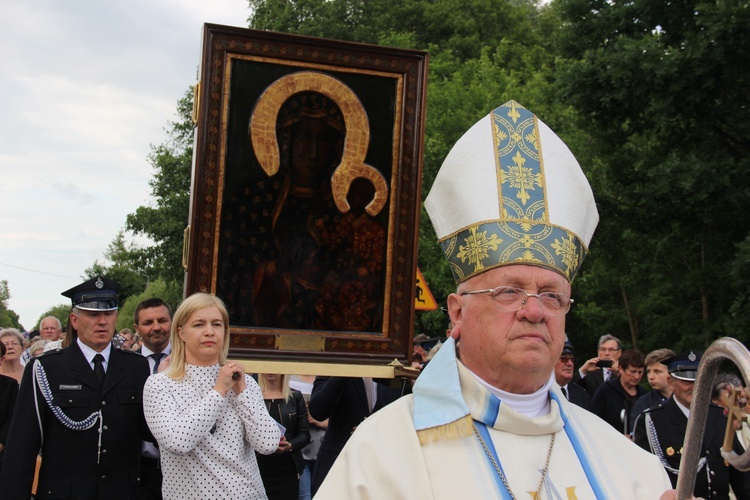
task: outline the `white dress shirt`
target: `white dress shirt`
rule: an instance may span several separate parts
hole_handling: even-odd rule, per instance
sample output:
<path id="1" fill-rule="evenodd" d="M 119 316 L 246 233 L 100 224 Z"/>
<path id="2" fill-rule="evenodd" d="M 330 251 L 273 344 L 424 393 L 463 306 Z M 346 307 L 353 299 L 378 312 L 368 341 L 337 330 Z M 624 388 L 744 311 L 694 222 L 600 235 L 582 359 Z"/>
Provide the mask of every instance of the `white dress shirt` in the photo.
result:
<path id="1" fill-rule="evenodd" d="M 77 338 L 76 341 L 83 354 L 87 361 L 93 372 L 94 368 L 93 358 L 98 354 L 103 355 L 104 361 L 102 364 L 106 373 L 112 345 L 111 343 L 108 343 L 104 350 L 98 352 L 81 342 L 80 338 Z"/>
<path id="2" fill-rule="evenodd" d="M 153 373 L 154 371 L 155 360 L 151 355 L 156 353 L 144 345 L 141 348 L 141 354 L 146 357 L 149 363 L 149 367 L 150 373 Z M 162 362 L 171 352 L 171 342 L 166 347 L 161 353 L 165 355 L 162 359 Z"/>

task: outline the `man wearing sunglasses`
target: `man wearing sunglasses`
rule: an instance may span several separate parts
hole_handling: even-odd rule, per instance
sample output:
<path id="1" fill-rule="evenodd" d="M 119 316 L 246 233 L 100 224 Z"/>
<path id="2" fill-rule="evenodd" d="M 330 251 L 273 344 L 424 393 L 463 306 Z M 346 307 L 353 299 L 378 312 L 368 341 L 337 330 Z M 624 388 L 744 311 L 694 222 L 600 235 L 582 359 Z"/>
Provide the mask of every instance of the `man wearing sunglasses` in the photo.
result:
<path id="1" fill-rule="evenodd" d="M 570 341 L 566 340 L 564 345 L 562 354 L 555 365 L 555 378 L 557 383 L 561 388 L 561 392 L 570 402 L 590 411 L 591 399 L 587 392 L 580 385 L 569 383 L 574 376 L 575 370 L 574 368 L 576 359 L 574 347 Z"/>

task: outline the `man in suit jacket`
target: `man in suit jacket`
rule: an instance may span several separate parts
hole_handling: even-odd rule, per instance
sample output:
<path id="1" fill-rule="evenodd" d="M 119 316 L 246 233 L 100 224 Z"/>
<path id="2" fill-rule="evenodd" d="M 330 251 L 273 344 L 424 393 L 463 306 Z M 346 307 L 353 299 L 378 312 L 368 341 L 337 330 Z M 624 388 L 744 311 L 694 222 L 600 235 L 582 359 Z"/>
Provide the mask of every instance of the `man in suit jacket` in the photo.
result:
<path id="1" fill-rule="evenodd" d="M 619 339 L 611 335 L 605 335 L 599 338 L 598 347 L 598 356 L 586 361 L 574 376 L 573 381 L 585 389 L 589 396 L 593 398 L 598 388 L 612 377 L 617 375 L 617 362 L 622 352 L 621 343 Z"/>
<path id="2" fill-rule="evenodd" d="M 320 448 L 313 473 L 311 491 L 314 496 L 325 477 L 356 427 L 367 417 L 403 395 L 403 390 L 375 382 L 372 378 L 318 377 L 314 383 L 308 407 L 309 413 L 315 420 L 322 421 L 329 419 L 328 427 Z"/>
<path id="3" fill-rule="evenodd" d="M 140 458 L 140 438 L 150 436 L 143 416 L 142 393 L 148 373 L 148 365 L 145 359 L 135 353 L 114 349 L 111 343 L 116 321 L 119 283 L 99 276 L 63 293 L 72 300 L 73 309 L 69 320 L 78 337 L 65 349 L 48 352 L 26 366 L 8 438 L 5 463 L 0 478 L 0 490 L 4 499 L 26 499 L 30 498 L 37 457 L 41 450 L 42 459 L 36 498 L 101 498 L 114 499 L 138 497 Z"/>
<path id="4" fill-rule="evenodd" d="M 586 391 L 578 385 L 569 383 L 573 377 L 574 373 L 575 357 L 575 351 L 573 345 L 566 336 L 564 347 L 561 355 L 555 366 L 555 373 L 556 381 L 560 387 L 565 397 L 571 402 L 585 409 L 590 411 L 590 397 Z"/>
<path id="5" fill-rule="evenodd" d="M 148 360 L 150 373 L 157 373 L 161 361 L 171 353 L 170 333 L 173 313 L 171 308 L 166 302 L 159 298 L 149 298 L 139 303 L 136 307 L 134 314 L 134 328 L 142 340 L 142 347 L 136 351 Z M 159 450 L 155 444 L 145 440 L 142 445 L 140 500 L 162 500 L 162 476 Z"/>
<path id="6" fill-rule="evenodd" d="M 672 483 L 676 487 L 692 397 L 692 391 L 701 355 L 699 351 L 688 351 L 663 362 L 669 367 L 670 377 L 668 381 L 673 393 L 664 405 L 645 410 L 636 423 L 634 440 L 637 444 L 658 457 L 668 474 Z M 723 443 L 727 420 L 719 406 L 711 404 L 707 417 L 706 430 L 702 441 L 701 457 L 706 459 L 699 462 L 693 496 L 703 498 L 729 498 L 730 485 L 736 498 L 750 498 L 750 473 L 738 471 L 726 463 L 720 453 Z M 733 449 L 738 455 L 743 452 L 742 446 L 735 439 Z"/>

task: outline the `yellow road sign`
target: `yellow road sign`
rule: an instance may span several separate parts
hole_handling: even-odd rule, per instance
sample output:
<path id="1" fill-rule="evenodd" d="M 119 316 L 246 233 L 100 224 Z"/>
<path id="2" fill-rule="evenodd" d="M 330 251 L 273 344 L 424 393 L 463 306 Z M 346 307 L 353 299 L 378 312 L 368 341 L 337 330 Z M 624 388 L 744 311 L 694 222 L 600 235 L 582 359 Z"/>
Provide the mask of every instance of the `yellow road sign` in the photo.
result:
<path id="1" fill-rule="evenodd" d="M 427 284 L 419 268 L 417 268 L 415 295 L 415 310 L 423 310 L 425 311 L 434 310 L 438 307 L 434 297 Z"/>

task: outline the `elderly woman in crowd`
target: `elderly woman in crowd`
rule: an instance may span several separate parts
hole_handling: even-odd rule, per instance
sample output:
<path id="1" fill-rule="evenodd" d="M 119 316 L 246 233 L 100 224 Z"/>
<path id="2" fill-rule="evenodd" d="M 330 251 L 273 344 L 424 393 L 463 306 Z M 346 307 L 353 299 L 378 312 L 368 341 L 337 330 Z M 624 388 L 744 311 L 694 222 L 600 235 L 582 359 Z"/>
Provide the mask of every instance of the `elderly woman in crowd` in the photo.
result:
<path id="1" fill-rule="evenodd" d="M 24 367 L 21 363 L 20 359 L 24 349 L 24 344 L 25 340 L 20 331 L 14 328 L 7 328 L 0 330 L 0 341 L 4 346 L 6 350 L 2 365 L 0 365 L 0 375 L 4 375 L 13 378 L 20 384 L 22 378 Z"/>
<path id="2" fill-rule="evenodd" d="M 29 347 L 29 352 L 31 359 L 39 356 L 45 352 L 45 348 L 47 344 L 51 342 L 51 341 L 43 339 L 38 339 L 31 343 Z"/>
<path id="3" fill-rule="evenodd" d="M 259 386 L 253 379 L 245 374 L 241 364 L 226 361 L 229 344 L 229 321 L 227 311 L 222 301 L 213 295 L 197 293 L 185 299 L 175 313 L 171 330 L 172 358 L 167 369 L 149 378 L 144 389 L 144 411 L 147 422 L 160 447 L 164 498 L 266 498 L 254 453 L 271 454 L 277 450 L 282 436 L 278 426 L 266 409 Z"/>
<path id="4" fill-rule="evenodd" d="M 306 403 L 301 393 L 290 388 L 288 375 L 270 374 L 259 374 L 258 380 L 266 407 L 273 418 L 285 428 L 285 434 L 282 438 L 276 453 L 265 456 L 257 455 L 260 472 L 269 500 L 297 500 L 299 493 L 299 480 L 305 465 L 301 450 L 311 441 Z"/>
<path id="5" fill-rule="evenodd" d="M 14 379 L 0 374 L 0 467 L 1 469 L 5 446 L 8 437 L 8 433 L 18 391 L 18 382 Z M 6 349 L 4 344 L 0 341 L 0 367 L 2 366 L 4 358 L 6 354 Z"/>

